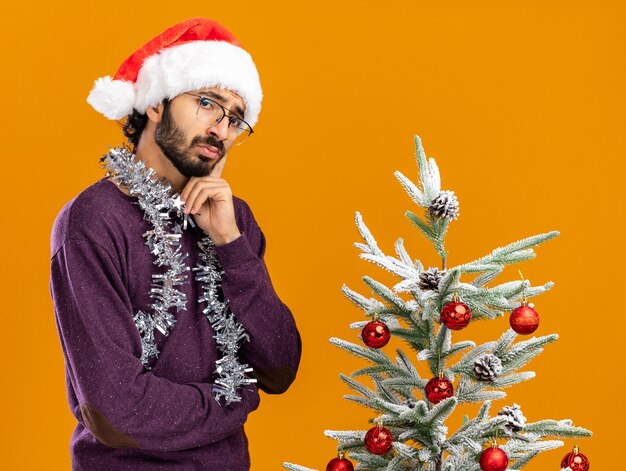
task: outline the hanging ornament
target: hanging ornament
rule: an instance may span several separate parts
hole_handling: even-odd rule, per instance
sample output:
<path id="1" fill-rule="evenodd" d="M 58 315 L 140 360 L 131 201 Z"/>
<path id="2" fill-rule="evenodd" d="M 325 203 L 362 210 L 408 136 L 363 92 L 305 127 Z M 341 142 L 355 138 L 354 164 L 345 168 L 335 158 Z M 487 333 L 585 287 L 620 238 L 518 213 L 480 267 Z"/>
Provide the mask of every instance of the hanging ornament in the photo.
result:
<path id="1" fill-rule="evenodd" d="M 382 422 L 379 417 L 376 421 L 377 425 L 368 431 L 365 436 L 365 446 L 371 453 L 379 455 L 385 454 L 391 449 L 393 441 L 393 437 L 390 431 L 386 428 L 382 426 Z"/>
<path id="2" fill-rule="evenodd" d="M 527 335 L 532 333 L 539 327 L 539 315 L 532 307 L 528 306 L 528 301 L 524 295 L 521 305 L 512 311 L 509 319 L 511 328 L 517 333 L 523 335 Z M 524 278 L 520 270 L 519 273 L 522 278 L 522 282 L 524 282 Z"/>
<path id="3" fill-rule="evenodd" d="M 362 330 L 361 335 L 363 342 L 368 346 L 374 348 L 381 348 L 389 342 L 391 336 L 389 329 L 385 323 L 378 320 L 378 315 L 374 313 L 374 320 L 367 323 Z"/>
<path id="4" fill-rule="evenodd" d="M 469 307 L 465 303 L 461 302 L 458 293 L 454 292 L 452 301 L 447 303 L 443 308 L 440 319 L 442 323 L 452 330 L 460 330 L 464 328 L 469 324 L 472 317 Z"/>
<path id="5" fill-rule="evenodd" d="M 539 327 L 539 315 L 532 307 L 528 306 L 528 301 L 524 298 L 521 305 L 512 311 L 509 319 L 511 328 L 517 333 L 523 335 L 527 335 L 532 333 Z"/>
<path id="6" fill-rule="evenodd" d="M 588 458 L 583 454 L 579 453 L 579 450 L 577 446 L 575 446 L 572 452 L 568 453 L 562 460 L 561 464 L 561 468 L 569 467 L 573 471 L 586 471 L 590 469 L 590 464 Z"/>
<path id="7" fill-rule="evenodd" d="M 429 380 L 425 387 L 425 391 L 428 399 L 431 403 L 436 404 L 447 398 L 453 396 L 454 392 L 453 385 L 450 380 L 443 376 L 442 371 L 437 378 L 435 377 Z"/>
<path id="8" fill-rule="evenodd" d="M 479 460 L 480 467 L 482 471 L 505 471 L 508 465 L 508 458 L 504 450 L 500 449 L 494 439 L 493 445 L 489 448 L 485 449 L 481 454 Z"/>
<path id="9" fill-rule="evenodd" d="M 343 457 L 343 453 L 341 451 L 338 456 L 339 457 L 334 458 L 327 463 L 326 471 L 354 471 L 354 467 L 351 461 Z"/>

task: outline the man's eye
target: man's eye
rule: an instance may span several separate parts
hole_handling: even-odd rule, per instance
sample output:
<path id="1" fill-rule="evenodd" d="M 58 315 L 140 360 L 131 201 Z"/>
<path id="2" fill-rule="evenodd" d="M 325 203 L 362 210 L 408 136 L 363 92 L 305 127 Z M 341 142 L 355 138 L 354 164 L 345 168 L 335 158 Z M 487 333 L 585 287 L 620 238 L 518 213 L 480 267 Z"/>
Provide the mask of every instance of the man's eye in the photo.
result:
<path id="1" fill-rule="evenodd" d="M 205 98 L 201 98 L 203 99 L 200 99 L 200 106 L 204 107 L 205 108 L 211 108 L 212 106 L 212 102 L 209 100 Z"/>
<path id="2" fill-rule="evenodd" d="M 234 125 L 234 126 L 238 127 L 242 124 L 242 120 L 236 117 L 230 115 L 229 120 L 230 125 Z"/>

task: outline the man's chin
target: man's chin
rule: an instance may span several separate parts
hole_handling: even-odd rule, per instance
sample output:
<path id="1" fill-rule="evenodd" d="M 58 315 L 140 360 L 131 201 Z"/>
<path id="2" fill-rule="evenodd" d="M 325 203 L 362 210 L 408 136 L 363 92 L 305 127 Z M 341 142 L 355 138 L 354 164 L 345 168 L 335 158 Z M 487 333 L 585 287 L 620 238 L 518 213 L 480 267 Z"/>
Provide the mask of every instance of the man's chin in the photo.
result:
<path id="1" fill-rule="evenodd" d="M 210 175 L 212 168 L 207 167 L 205 168 L 196 168 L 187 175 L 185 175 L 189 178 L 192 176 L 198 177 L 202 177 Z"/>
<path id="2" fill-rule="evenodd" d="M 209 158 L 201 154 L 195 154 L 198 160 L 197 165 L 193 165 L 191 170 L 192 176 L 200 177 L 209 175 L 214 166 L 216 162 Z"/>

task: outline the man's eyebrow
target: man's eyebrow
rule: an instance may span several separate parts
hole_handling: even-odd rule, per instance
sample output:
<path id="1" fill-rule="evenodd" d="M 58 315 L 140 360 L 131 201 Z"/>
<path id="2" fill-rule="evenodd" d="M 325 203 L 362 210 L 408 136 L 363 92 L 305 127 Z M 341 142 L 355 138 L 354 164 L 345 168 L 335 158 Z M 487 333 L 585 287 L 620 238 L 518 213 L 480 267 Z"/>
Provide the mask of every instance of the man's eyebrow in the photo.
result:
<path id="1" fill-rule="evenodd" d="M 208 90 L 210 91 L 203 91 L 197 92 L 202 95 L 206 95 L 207 97 L 215 99 L 224 102 L 226 101 L 225 97 L 215 92 Z M 244 112 L 242 108 L 238 105 L 234 107 L 233 111 L 237 113 L 239 117 L 243 117 L 244 116 Z"/>

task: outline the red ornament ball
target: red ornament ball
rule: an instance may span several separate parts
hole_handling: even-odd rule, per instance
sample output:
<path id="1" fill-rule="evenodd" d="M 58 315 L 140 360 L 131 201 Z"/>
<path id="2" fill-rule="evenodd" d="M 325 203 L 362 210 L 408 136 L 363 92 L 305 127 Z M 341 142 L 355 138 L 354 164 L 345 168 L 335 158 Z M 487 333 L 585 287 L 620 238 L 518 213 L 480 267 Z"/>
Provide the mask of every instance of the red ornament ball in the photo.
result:
<path id="1" fill-rule="evenodd" d="M 480 467 L 482 471 L 505 471 L 508 465 L 508 458 L 505 452 L 501 449 L 497 447 L 491 447 L 484 450 L 481 455 L 479 461 Z"/>
<path id="2" fill-rule="evenodd" d="M 347 459 L 337 457 L 330 460 L 326 467 L 326 471 L 354 471 L 354 467 L 351 461 Z"/>
<path id="3" fill-rule="evenodd" d="M 436 404 L 445 399 L 453 396 L 454 392 L 453 386 L 451 381 L 444 377 L 436 377 L 429 380 L 425 388 L 425 391 L 428 399 L 431 403 Z"/>
<path id="4" fill-rule="evenodd" d="M 533 333 L 539 327 L 539 315 L 535 310 L 527 305 L 523 304 L 511 312 L 510 319 L 510 325 L 513 330 L 519 334 L 526 335 Z"/>
<path id="5" fill-rule="evenodd" d="M 365 446 L 371 453 L 379 455 L 387 453 L 392 448 L 393 437 L 391 433 L 387 428 L 380 426 L 376 426 L 368 431 L 365 436 Z"/>
<path id="6" fill-rule="evenodd" d="M 464 328 L 469 324 L 472 317 L 469 307 L 465 303 L 458 301 L 451 301 L 445 305 L 441 313 L 440 320 L 447 327 L 452 330 L 460 330 Z"/>
<path id="7" fill-rule="evenodd" d="M 363 341 L 367 346 L 375 348 L 380 348 L 386 345 L 390 339 L 390 333 L 389 329 L 385 323 L 381 321 L 371 321 L 366 324 L 362 330 L 361 335 Z"/>
<path id="8" fill-rule="evenodd" d="M 586 471 L 590 469 L 590 464 L 588 458 L 584 455 L 578 452 L 578 448 L 575 447 L 573 451 L 567 454 L 563 459 L 561 463 L 561 468 L 570 467 L 574 471 Z"/>

